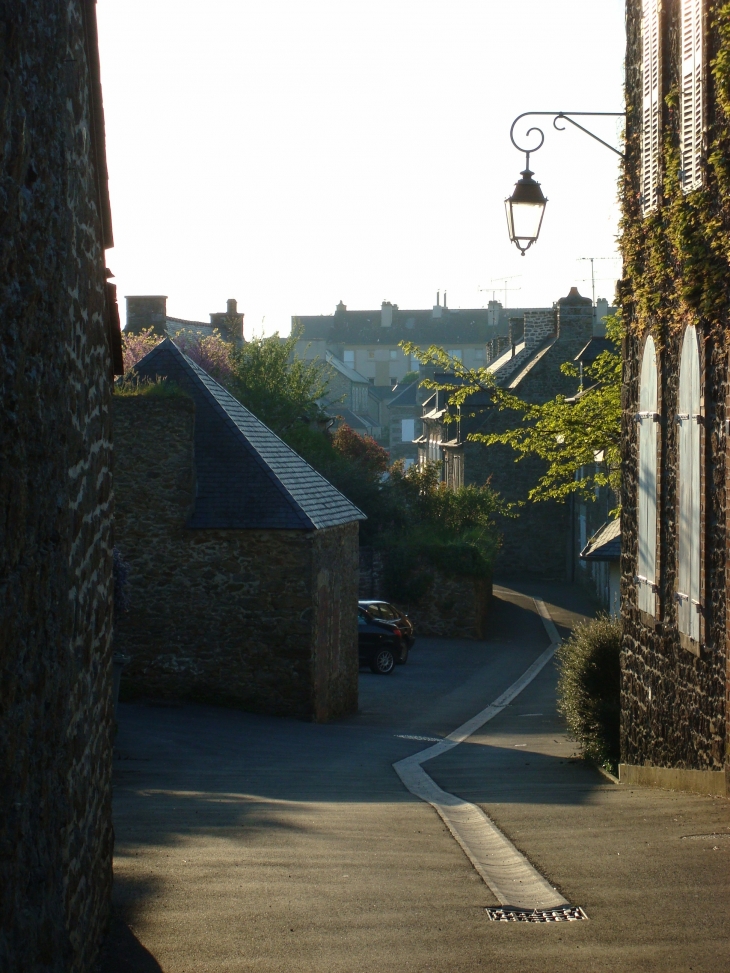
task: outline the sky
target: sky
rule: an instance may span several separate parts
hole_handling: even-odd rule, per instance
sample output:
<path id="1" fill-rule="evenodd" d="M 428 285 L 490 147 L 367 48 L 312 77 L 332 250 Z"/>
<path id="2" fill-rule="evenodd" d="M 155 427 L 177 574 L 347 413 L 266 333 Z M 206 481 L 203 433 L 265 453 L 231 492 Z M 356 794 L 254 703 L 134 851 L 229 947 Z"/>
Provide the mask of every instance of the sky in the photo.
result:
<path id="1" fill-rule="evenodd" d="M 620 264 L 616 255 L 618 157 L 577 130 L 555 131 L 546 116 L 544 146 L 531 157 L 531 167 L 549 200 L 539 240 L 523 258 L 508 239 L 503 206 L 526 160 L 509 142 L 512 119 L 526 111 L 620 112 L 623 108 L 624 0 L 205 0 L 97 0 L 115 248 L 106 255 L 120 295 L 166 294 L 169 315 L 203 321 L 234 297 L 245 314 L 245 334 L 289 333 L 291 315 L 332 313 L 340 299 L 351 309 L 377 308 L 384 299 L 406 308 L 429 308 L 445 290 L 451 307 L 483 307 L 493 296 L 510 306 L 549 306 L 573 286 L 591 296 L 590 264 L 580 258 L 595 257 L 596 296 L 612 299 Z M 621 120 L 595 119 L 584 124 L 620 147 Z"/>

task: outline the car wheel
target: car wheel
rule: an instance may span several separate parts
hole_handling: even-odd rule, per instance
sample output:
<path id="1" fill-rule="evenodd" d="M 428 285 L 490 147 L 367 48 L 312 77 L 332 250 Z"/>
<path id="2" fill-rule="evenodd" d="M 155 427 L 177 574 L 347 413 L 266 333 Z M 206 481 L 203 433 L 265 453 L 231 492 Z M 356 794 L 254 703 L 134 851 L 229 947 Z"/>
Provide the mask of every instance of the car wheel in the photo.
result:
<path id="1" fill-rule="evenodd" d="M 388 674 L 392 672 L 395 664 L 395 658 L 391 649 L 383 648 L 377 651 L 373 656 L 370 666 L 373 673 L 378 674 Z"/>
<path id="2" fill-rule="evenodd" d="M 409 653 L 409 647 L 405 642 L 401 649 L 400 657 L 398 660 L 398 664 L 403 665 L 408 661 Z"/>

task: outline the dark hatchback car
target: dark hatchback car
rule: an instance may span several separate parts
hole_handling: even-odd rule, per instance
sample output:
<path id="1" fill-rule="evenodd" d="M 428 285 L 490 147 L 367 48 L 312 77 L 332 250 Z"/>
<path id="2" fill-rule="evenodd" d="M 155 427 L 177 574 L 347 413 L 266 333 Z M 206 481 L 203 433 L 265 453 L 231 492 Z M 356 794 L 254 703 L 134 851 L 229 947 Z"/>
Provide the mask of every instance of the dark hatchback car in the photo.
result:
<path id="1" fill-rule="evenodd" d="M 391 674 L 396 664 L 404 664 L 408 656 L 408 648 L 399 629 L 392 624 L 373 618 L 365 608 L 358 607 L 358 645 L 360 666 L 368 665 L 375 674 Z"/>
<path id="2" fill-rule="evenodd" d="M 382 621 L 399 629 L 409 649 L 413 646 L 415 640 L 413 625 L 406 614 L 390 603 L 378 600 L 360 600 L 358 603 L 359 607 L 364 608 L 375 620 Z"/>

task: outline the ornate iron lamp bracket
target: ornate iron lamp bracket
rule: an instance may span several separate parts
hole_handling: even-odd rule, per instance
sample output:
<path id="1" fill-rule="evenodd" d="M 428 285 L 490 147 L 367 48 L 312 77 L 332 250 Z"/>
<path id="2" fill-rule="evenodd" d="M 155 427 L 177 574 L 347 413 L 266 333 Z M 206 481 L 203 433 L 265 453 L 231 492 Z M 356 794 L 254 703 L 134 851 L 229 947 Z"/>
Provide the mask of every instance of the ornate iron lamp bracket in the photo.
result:
<path id="1" fill-rule="evenodd" d="M 565 126 L 557 123 L 565 120 L 616 154 L 623 158 L 624 153 L 608 143 L 576 121 L 570 116 L 587 117 L 625 117 L 625 113 L 599 112 L 579 112 L 529 111 L 521 114 L 514 120 L 510 129 L 510 138 L 516 149 L 521 152 L 525 152 L 527 161 L 526 166 L 529 170 L 529 159 L 531 154 L 537 151 L 542 147 L 545 137 L 544 132 L 537 126 L 530 127 L 525 134 L 529 137 L 533 132 L 539 133 L 540 139 L 537 145 L 529 149 L 522 147 L 515 141 L 514 134 L 515 127 L 520 120 L 529 116 L 553 116 L 553 127 L 559 131 L 565 131 Z"/>

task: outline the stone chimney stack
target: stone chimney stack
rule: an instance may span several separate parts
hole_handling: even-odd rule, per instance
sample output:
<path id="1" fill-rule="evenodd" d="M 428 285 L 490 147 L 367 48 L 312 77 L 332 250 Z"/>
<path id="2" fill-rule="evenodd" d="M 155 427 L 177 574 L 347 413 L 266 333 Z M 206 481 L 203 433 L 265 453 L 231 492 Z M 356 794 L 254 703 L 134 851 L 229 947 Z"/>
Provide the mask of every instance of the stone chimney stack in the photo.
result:
<path id="1" fill-rule="evenodd" d="M 381 327 L 386 328 L 391 328 L 393 321 L 393 313 L 394 307 L 389 301 L 383 301 L 381 305 Z"/>
<path id="2" fill-rule="evenodd" d="M 593 336 L 593 327 L 594 311 L 591 299 L 580 295 L 576 287 L 572 287 L 568 295 L 557 302 L 557 334 L 561 343 L 569 342 L 571 347 L 575 346 L 575 354 L 588 343 Z"/>
<path id="3" fill-rule="evenodd" d="M 556 323 L 555 312 L 551 310 L 547 311 L 527 310 L 524 315 L 524 328 L 523 332 L 526 350 L 531 350 L 539 346 L 549 338 L 554 336 L 556 332 Z"/>
<path id="4" fill-rule="evenodd" d="M 210 320 L 211 326 L 219 331 L 223 340 L 240 345 L 244 342 L 243 330 L 244 326 L 244 316 L 243 312 L 237 312 L 237 299 L 227 299 L 227 312 L 220 312 L 210 313 Z"/>
<path id="5" fill-rule="evenodd" d="M 139 334 L 142 330 L 151 328 L 153 333 L 162 337 L 167 337 L 166 324 L 166 304 L 167 296 L 157 296 L 145 295 L 143 296 L 126 296 L 126 324 L 125 331 L 129 334 Z"/>

